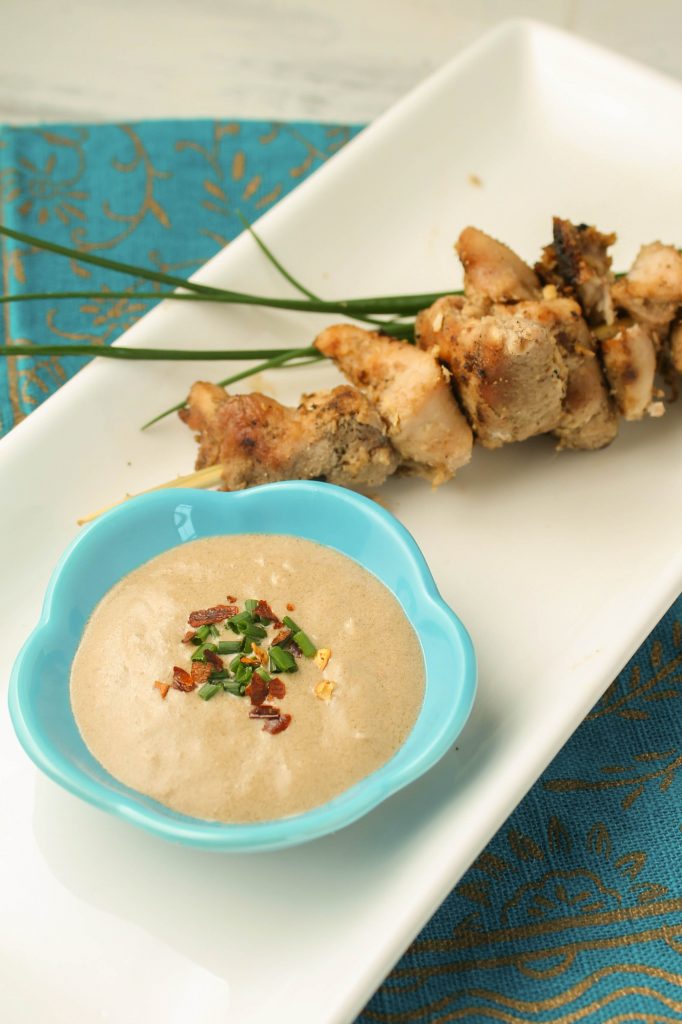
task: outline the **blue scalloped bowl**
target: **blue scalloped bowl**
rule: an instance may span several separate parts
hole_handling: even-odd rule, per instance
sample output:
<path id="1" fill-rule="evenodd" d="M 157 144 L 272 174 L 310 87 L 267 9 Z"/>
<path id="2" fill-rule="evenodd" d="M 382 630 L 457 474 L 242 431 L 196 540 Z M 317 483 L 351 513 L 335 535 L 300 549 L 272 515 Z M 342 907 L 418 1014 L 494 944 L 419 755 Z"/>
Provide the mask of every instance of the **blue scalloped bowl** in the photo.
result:
<path id="1" fill-rule="evenodd" d="M 432 767 L 455 741 L 471 710 L 476 684 L 476 662 L 471 641 L 461 622 L 440 596 L 422 554 L 404 526 L 374 502 L 341 488 L 313 482 L 286 482 L 230 494 L 173 489 L 147 494 L 117 507 L 83 530 L 65 553 L 52 575 L 38 626 L 30 636 L 14 664 L 9 691 L 10 714 L 20 742 L 35 764 L 60 785 L 91 803 L 161 837 L 206 849 L 243 851 L 282 848 L 312 839 L 347 826 Z M 252 824 L 223 824 L 183 816 L 117 782 L 89 753 L 77 729 L 69 701 L 70 666 L 87 620 L 100 599 L 121 577 L 168 548 L 202 537 L 253 532 L 290 534 L 313 540 L 348 555 L 374 574 L 393 592 L 420 637 L 426 668 L 425 698 L 418 718 L 405 743 L 386 764 L 326 804 L 298 815 Z"/>

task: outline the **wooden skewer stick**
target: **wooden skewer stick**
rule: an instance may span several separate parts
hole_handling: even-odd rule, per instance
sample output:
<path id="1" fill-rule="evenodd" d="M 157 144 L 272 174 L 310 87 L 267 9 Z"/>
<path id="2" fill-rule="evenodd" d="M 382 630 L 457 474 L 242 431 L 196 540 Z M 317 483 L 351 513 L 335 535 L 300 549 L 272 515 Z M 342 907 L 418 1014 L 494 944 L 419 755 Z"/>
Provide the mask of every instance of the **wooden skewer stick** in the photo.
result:
<path id="1" fill-rule="evenodd" d="M 172 488 L 195 488 L 206 489 L 217 485 L 221 482 L 222 466 L 218 464 L 204 468 L 191 474 L 178 477 L 173 480 L 162 483 L 139 493 L 144 494 L 163 489 Z M 92 521 L 110 509 L 123 503 L 136 495 L 127 495 L 121 501 L 113 503 L 77 520 L 78 525 L 84 525 Z"/>

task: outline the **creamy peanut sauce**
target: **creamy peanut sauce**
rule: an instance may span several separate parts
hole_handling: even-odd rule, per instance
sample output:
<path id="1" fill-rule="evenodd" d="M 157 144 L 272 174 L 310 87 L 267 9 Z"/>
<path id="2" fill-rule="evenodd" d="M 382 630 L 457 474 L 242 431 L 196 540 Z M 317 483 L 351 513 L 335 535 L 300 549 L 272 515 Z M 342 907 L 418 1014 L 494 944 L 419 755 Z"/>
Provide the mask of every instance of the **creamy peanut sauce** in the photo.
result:
<path id="1" fill-rule="evenodd" d="M 119 581 L 93 611 L 75 657 L 71 677 L 71 703 L 81 735 L 93 755 L 115 778 L 177 811 L 198 818 L 228 822 L 267 820 L 302 812 L 329 800 L 385 763 L 405 741 L 419 713 L 424 693 L 424 666 L 419 640 L 395 598 L 382 583 L 352 560 L 332 550 L 303 539 L 273 534 L 200 539 L 163 553 Z M 227 595 L 236 596 L 241 610 L 247 597 L 267 600 L 281 618 L 290 602 L 296 606 L 290 614 L 317 646 L 332 648 L 332 658 L 323 672 L 309 658 L 298 659 L 299 672 L 278 674 L 286 685 L 286 697 L 269 701 L 293 717 L 287 730 L 274 736 L 262 730 L 262 722 L 249 718 L 250 699 L 219 692 L 209 701 L 171 688 L 164 701 L 153 681 L 171 682 L 173 665 L 188 669 L 193 646 L 181 644 L 190 611 L 226 602 Z M 329 702 L 316 698 L 314 689 L 324 677 L 336 684 Z M 236 638 L 220 624 L 220 640 Z"/>

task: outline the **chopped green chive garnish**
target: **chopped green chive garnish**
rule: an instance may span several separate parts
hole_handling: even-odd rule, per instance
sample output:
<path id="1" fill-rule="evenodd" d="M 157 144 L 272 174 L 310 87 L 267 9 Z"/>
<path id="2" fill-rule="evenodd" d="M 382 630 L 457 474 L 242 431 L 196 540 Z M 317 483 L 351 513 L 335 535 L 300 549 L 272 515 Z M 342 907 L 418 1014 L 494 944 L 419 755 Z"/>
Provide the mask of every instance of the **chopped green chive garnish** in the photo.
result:
<path id="1" fill-rule="evenodd" d="M 223 682 L 223 690 L 235 696 L 243 696 L 244 694 L 246 684 L 237 682 L 236 680 L 231 680 Z"/>
<path id="2" fill-rule="evenodd" d="M 263 626 L 255 624 L 249 624 L 242 627 L 240 624 L 240 630 L 246 638 L 255 639 L 264 639 L 267 635 L 267 631 Z"/>
<path id="3" fill-rule="evenodd" d="M 217 653 L 221 655 L 228 654 L 234 654 L 243 650 L 243 641 L 239 640 L 235 640 L 233 641 L 219 641 L 217 645 Z"/>
<path id="4" fill-rule="evenodd" d="M 305 632 L 299 630 L 299 631 L 294 634 L 293 641 L 299 648 L 305 657 L 310 658 L 314 657 L 317 652 L 317 650 Z"/>
<path id="5" fill-rule="evenodd" d="M 261 657 L 263 653 L 258 644 L 267 643 L 268 629 L 276 620 L 267 602 L 251 598 L 244 601 L 244 609 L 219 625 L 207 622 L 189 635 L 194 646 L 190 661 L 207 663 L 207 652 L 231 656 L 229 667 L 217 668 L 213 666 L 208 678 L 197 691 L 202 700 L 210 700 L 221 690 L 237 697 L 243 697 L 253 677 L 257 676 L 265 684 L 272 683 L 274 674 L 298 672 L 297 659 L 299 652 L 307 658 L 314 658 L 319 653 L 311 639 L 290 616 L 284 616 L 281 624 L 276 623 L 276 630 L 285 625 L 287 632 L 279 635 L 280 644 L 270 641 L 268 670 L 258 664 L 259 657 L 254 655 L 254 649 Z M 220 629 L 231 632 L 234 638 L 220 640 Z M 257 614 L 259 604 L 266 615 Z M 282 684 L 275 680 L 281 690 Z M 296 651 L 296 656 L 288 646 Z"/>
<path id="6" fill-rule="evenodd" d="M 212 643 L 202 643 L 193 653 L 191 657 L 191 661 L 198 661 L 205 662 L 205 651 L 208 650 L 215 652 L 216 650 L 216 645 Z"/>
<path id="7" fill-rule="evenodd" d="M 238 624 L 243 621 L 249 622 L 253 622 L 253 616 L 251 612 L 245 610 L 233 616 L 227 622 Z"/>
<path id="8" fill-rule="evenodd" d="M 252 639 L 262 639 L 267 635 L 267 631 L 255 621 L 254 617 L 249 611 L 245 611 L 227 620 L 229 626 L 233 632 L 239 633 Z"/>
<path id="9" fill-rule="evenodd" d="M 249 624 L 253 622 L 253 617 L 249 612 L 244 611 L 228 619 L 227 624 L 232 631 L 236 633 L 241 631 L 240 626 L 243 624 Z"/>
<path id="10" fill-rule="evenodd" d="M 236 682 L 246 684 L 250 681 L 253 673 L 253 667 L 240 663 L 239 667 L 236 669 L 234 678 Z"/>
<path id="11" fill-rule="evenodd" d="M 218 684 L 207 682 L 198 690 L 198 696 L 205 700 L 211 699 L 222 687 Z"/>
<path id="12" fill-rule="evenodd" d="M 271 670 L 285 672 L 294 672 L 298 670 L 295 660 L 292 654 L 278 646 L 274 646 L 270 648 L 270 666 Z"/>

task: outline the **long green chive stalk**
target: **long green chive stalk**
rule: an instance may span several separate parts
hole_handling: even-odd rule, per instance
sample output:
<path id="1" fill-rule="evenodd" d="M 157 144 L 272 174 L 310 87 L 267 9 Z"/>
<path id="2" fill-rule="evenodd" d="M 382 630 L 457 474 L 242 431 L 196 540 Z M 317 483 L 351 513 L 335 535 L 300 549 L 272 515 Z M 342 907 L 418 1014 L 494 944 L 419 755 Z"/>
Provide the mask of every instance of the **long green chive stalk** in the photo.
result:
<path id="1" fill-rule="evenodd" d="M 12 357 L 21 356 L 94 356 L 111 359 L 157 361 L 231 361 L 261 359 L 270 360 L 285 355 L 290 356 L 291 351 L 303 352 L 313 361 L 318 361 L 320 355 L 314 347 L 299 350 L 267 349 L 240 349 L 236 350 L 131 348 L 122 346 L 95 346 L 88 344 L 45 345 L 18 344 L 14 345 L 0 345 L 0 355 Z"/>
<path id="2" fill-rule="evenodd" d="M 282 276 L 286 280 L 302 294 L 314 301 L 322 301 L 318 295 L 311 291 L 288 271 L 266 244 L 243 214 L 237 210 L 236 214 L 247 232 L 249 233 L 268 260 Z M 367 323 L 380 326 L 385 329 L 390 322 L 372 317 L 358 314 L 355 318 Z"/>
<path id="3" fill-rule="evenodd" d="M 414 315 L 440 297 L 453 292 L 443 292 L 414 295 L 372 298 L 329 300 L 313 299 L 294 299 L 265 297 L 206 285 L 163 272 L 140 267 L 61 245 L 41 238 L 0 225 L 0 234 L 22 243 L 72 259 L 128 275 L 194 292 L 205 301 L 261 306 L 299 311 L 353 315 L 353 313 Z M 30 299 L 91 298 L 111 298 L 113 293 L 76 292 L 34 293 Z M 29 296 L 3 297 L 5 301 L 21 301 Z M 168 297 L 166 293 L 153 294 L 153 298 L 157 300 Z M 124 293 L 125 298 L 136 298 L 136 293 Z M 271 258 L 266 246 L 263 251 Z M 189 296 L 185 296 L 185 301 L 192 301 Z"/>
<path id="4" fill-rule="evenodd" d="M 330 313 L 349 316 L 388 327 L 393 325 L 363 315 L 362 310 L 370 300 L 305 300 L 262 297 L 241 293 L 227 293 L 223 295 L 184 294 L 175 292 L 92 291 L 76 290 L 57 292 L 21 293 L 0 296 L 0 304 L 43 301 L 86 300 L 106 300 L 123 299 L 148 302 L 166 300 L 186 302 L 208 302 L 229 305 L 246 305 L 306 312 Z M 425 305 L 419 305 L 397 315 L 403 316 L 413 315 L 430 303 L 426 301 Z M 378 309 L 379 313 L 396 313 L 391 309 Z M 392 299 L 386 298 L 377 301 L 389 305 Z M 406 297 L 411 302 L 413 297 Z"/>
<path id="5" fill-rule="evenodd" d="M 242 224 L 244 228 L 251 236 L 268 260 L 282 276 L 286 280 L 297 290 L 302 294 L 315 301 L 319 301 L 319 297 L 300 282 L 285 268 L 255 230 L 251 224 L 241 211 L 235 210 L 236 215 Z"/>
<path id="6" fill-rule="evenodd" d="M 286 280 L 307 298 L 299 300 L 264 297 L 208 286 L 172 275 L 85 252 L 0 225 L 0 234 L 27 245 L 75 260 L 161 284 L 182 288 L 182 292 L 149 292 L 74 290 L 59 292 L 40 292 L 0 296 L 0 304 L 30 301 L 89 300 L 184 301 L 208 301 L 229 304 L 254 305 L 298 311 L 323 312 L 350 315 L 373 324 L 394 337 L 413 340 L 413 323 L 385 322 L 366 316 L 368 312 L 402 317 L 413 315 L 444 293 L 329 301 L 322 300 L 289 273 L 242 215 L 237 214 L 266 257 Z M 324 358 L 313 349 L 284 351 L 278 350 L 243 351 L 205 350 L 192 351 L 80 345 L 37 346 L 0 346 L 0 355 L 12 356 L 67 355 L 92 356 L 115 359 L 184 360 L 237 359 L 260 359 L 264 361 L 220 382 L 218 386 L 226 386 L 263 371 L 292 364 L 298 367 Z M 182 401 L 144 424 L 144 429 L 185 405 Z"/>

